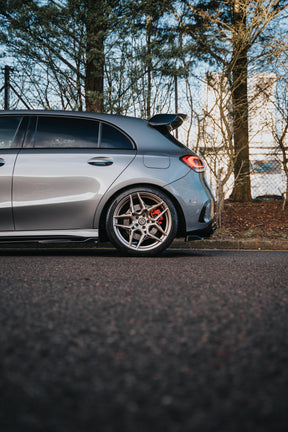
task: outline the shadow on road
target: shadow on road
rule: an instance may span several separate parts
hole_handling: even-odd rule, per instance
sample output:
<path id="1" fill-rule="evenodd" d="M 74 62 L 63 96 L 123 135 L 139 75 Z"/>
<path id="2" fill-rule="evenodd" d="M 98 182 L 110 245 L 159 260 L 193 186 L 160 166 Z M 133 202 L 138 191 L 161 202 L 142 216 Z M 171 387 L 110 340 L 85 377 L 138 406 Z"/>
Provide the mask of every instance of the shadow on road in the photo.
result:
<path id="1" fill-rule="evenodd" d="M 70 247 L 56 247 L 46 246 L 37 247 L 33 246 L 19 247 L 9 245 L 8 247 L 2 246 L 0 248 L 0 256 L 40 256 L 55 256 L 59 255 L 74 256 L 92 256 L 111 257 L 144 259 L 141 257 L 133 257 L 124 254 L 112 248 L 100 248 Z M 160 255 L 156 257 L 156 258 L 160 259 L 188 257 L 189 256 L 193 257 L 214 256 L 216 251 L 179 250 L 179 249 L 175 250 L 171 249 L 165 251 Z M 155 260 L 155 256 L 150 258 Z"/>

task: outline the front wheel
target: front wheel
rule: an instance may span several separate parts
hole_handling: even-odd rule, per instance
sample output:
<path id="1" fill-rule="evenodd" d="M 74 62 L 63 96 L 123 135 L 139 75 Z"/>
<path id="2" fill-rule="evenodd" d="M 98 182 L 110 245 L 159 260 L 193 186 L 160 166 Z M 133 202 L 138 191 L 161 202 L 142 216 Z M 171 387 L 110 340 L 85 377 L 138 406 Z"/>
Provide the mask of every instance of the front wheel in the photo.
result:
<path id="1" fill-rule="evenodd" d="M 119 195 L 111 205 L 107 213 L 106 224 L 107 233 L 110 240 L 118 249 L 134 256 L 150 256 L 158 254 L 169 246 L 177 232 L 178 220 L 176 210 L 171 200 L 163 193 L 153 188 L 133 188 Z"/>

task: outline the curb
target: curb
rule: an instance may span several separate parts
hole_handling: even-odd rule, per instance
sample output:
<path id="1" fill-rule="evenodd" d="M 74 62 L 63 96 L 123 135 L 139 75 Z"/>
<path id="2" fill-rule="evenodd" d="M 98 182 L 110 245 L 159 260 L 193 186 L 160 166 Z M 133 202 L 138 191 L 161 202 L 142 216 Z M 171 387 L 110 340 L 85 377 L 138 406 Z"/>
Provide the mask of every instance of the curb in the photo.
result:
<path id="1" fill-rule="evenodd" d="M 187 242 L 181 239 L 177 239 L 172 242 L 170 249 L 205 249 L 236 250 L 279 250 L 288 251 L 288 240 L 264 240 L 250 239 L 218 240 L 214 239 L 198 240 Z"/>

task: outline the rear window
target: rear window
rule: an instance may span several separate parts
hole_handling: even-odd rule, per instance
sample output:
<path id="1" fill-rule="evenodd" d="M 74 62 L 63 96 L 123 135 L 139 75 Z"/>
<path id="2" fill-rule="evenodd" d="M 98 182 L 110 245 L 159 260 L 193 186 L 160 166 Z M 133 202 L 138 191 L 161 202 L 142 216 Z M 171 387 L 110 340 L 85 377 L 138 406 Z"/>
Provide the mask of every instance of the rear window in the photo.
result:
<path id="1" fill-rule="evenodd" d="M 9 149 L 14 147 L 14 139 L 21 121 L 22 117 L 18 117 L 14 116 L 8 117 L 4 116 L 6 117 L 0 117 L 0 149 Z"/>
<path id="2" fill-rule="evenodd" d="M 132 143 L 129 138 L 120 131 L 114 127 L 105 123 L 102 123 L 102 133 L 100 145 L 101 148 L 112 149 L 132 149 L 134 148 Z"/>

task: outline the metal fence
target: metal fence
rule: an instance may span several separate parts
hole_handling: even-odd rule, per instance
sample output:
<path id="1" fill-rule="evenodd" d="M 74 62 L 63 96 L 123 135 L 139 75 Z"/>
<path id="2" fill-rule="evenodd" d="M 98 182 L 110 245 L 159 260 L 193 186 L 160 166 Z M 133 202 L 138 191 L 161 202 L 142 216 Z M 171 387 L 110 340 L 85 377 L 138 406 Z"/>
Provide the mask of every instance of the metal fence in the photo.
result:
<path id="1" fill-rule="evenodd" d="M 287 188 L 287 180 L 281 160 L 272 155 L 265 155 L 265 148 L 263 148 L 263 152 L 261 154 L 261 149 L 258 149 L 259 153 L 250 159 L 250 171 L 251 191 L 251 195 L 253 199 L 258 197 L 283 198 L 286 196 Z M 207 163 L 207 173 L 208 181 L 216 197 L 219 193 L 223 194 L 224 199 L 229 198 L 229 197 L 233 190 L 234 176 L 232 172 L 229 179 L 224 184 L 223 180 L 225 172 L 221 173 L 221 166 L 224 167 L 220 159 L 216 172 L 209 169 L 209 163 Z M 207 156 L 203 158 L 208 162 Z"/>
<path id="2" fill-rule="evenodd" d="M 261 153 L 261 149 L 258 149 L 258 155 L 253 154 L 253 158 L 250 163 L 251 167 L 251 191 L 253 197 L 262 196 L 272 195 L 279 196 L 283 196 L 286 192 L 286 186 L 287 182 L 286 177 L 280 157 L 280 155 L 276 156 L 272 154 L 265 154 L 265 148 L 263 148 Z"/>

